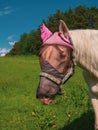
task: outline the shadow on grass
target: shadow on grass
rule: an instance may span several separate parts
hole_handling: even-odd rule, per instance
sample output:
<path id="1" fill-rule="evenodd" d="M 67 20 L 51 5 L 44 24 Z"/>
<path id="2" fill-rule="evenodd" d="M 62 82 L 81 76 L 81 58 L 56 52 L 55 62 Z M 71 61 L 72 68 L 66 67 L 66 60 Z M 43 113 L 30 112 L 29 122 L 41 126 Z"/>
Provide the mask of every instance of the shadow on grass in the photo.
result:
<path id="1" fill-rule="evenodd" d="M 57 129 L 60 130 L 94 130 L 94 113 L 90 111 L 88 111 L 88 112 L 83 114 L 81 117 L 76 119 L 72 122 L 67 125 L 66 124 L 63 128 Z"/>

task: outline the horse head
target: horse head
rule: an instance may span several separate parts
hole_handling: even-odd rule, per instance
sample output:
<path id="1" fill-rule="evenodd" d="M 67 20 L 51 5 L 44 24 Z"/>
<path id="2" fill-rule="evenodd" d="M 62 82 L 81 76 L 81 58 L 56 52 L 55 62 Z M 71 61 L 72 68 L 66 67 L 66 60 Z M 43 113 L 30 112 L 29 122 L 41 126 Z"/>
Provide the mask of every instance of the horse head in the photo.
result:
<path id="1" fill-rule="evenodd" d="M 40 100 L 42 104 L 50 104 L 55 98 L 57 94 L 62 94 L 61 89 L 61 85 L 65 83 L 69 77 L 73 74 L 73 66 L 72 54 L 73 48 L 71 39 L 69 35 L 68 29 L 64 21 L 60 20 L 59 31 L 54 33 L 52 33 L 43 23 L 40 28 L 41 34 L 41 36 L 43 43 L 42 47 L 40 51 L 39 58 L 41 70 L 40 77 L 39 85 L 37 89 L 36 97 Z"/>

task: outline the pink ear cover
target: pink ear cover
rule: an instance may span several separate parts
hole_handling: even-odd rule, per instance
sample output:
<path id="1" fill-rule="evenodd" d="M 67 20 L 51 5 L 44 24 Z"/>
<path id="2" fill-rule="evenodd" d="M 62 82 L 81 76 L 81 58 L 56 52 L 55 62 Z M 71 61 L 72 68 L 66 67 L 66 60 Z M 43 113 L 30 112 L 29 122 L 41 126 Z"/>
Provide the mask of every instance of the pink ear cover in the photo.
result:
<path id="1" fill-rule="evenodd" d="M 52 32 L 44 25 L 46 24 L 42 24 L 40 28 L 41 34 L 41 38 L 43 41 L 44 43 L 52 34 Z"/>
<path id="2" fill-rule="evenodd" d="M 46 40 L 43 44 L 48 44 L 49 45 L 50 44 L 55 45 L 55 44 L 67 46 L 73 49 L 73 46 L 72 46 L 68 36 L 66 39 L 66 36 L 65 38 L 63 34 L 59 32 L 55 32 L 51 37 Z"/>

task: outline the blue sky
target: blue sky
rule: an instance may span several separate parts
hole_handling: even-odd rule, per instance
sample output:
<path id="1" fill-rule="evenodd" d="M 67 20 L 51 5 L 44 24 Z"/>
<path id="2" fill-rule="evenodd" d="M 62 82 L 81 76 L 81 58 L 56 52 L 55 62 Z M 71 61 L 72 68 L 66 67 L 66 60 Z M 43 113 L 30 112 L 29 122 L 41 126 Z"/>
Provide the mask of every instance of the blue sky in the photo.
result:
<path id="1" fill-rule="evenodd" d="M 90 7 L 94 6 L 98 7 L 98 0 L 0 0 L 0 55 L 2 55 L 2 56 L 12 48 L 14 43 L 19 40 L 20 36 L 24 33 L 28 33 L 32 30 L 36 30 L 41 23 L 43 19 L 47 19 L 50 15 L 55 13 L 58 9 L 62 11 L 65 11 L 69 9 L 70 8 L 74 8 L 78 6 L 79 5 L 85 5 Z"/>

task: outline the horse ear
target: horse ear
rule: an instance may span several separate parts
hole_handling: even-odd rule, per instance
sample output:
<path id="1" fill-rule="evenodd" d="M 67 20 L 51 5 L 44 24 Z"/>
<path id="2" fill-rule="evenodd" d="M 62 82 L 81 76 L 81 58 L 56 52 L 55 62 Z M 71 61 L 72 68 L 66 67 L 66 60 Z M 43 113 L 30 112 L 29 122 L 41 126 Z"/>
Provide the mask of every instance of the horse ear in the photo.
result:
<path id="1" fill-rule="evenodd" d="M 68 36 L 68 32 L 69 30 L 67 26 L 63 20 L 60 20 L 59 30 L 66 38 Z"/>
<path id="2" fill-rule="evenodd" d="M 42 24 L 40 28 L 41 34 L 41 38 L 43 41 L 44 43 L 52 34 L 52 32 L 44 25 L 46 24 Z"/>

